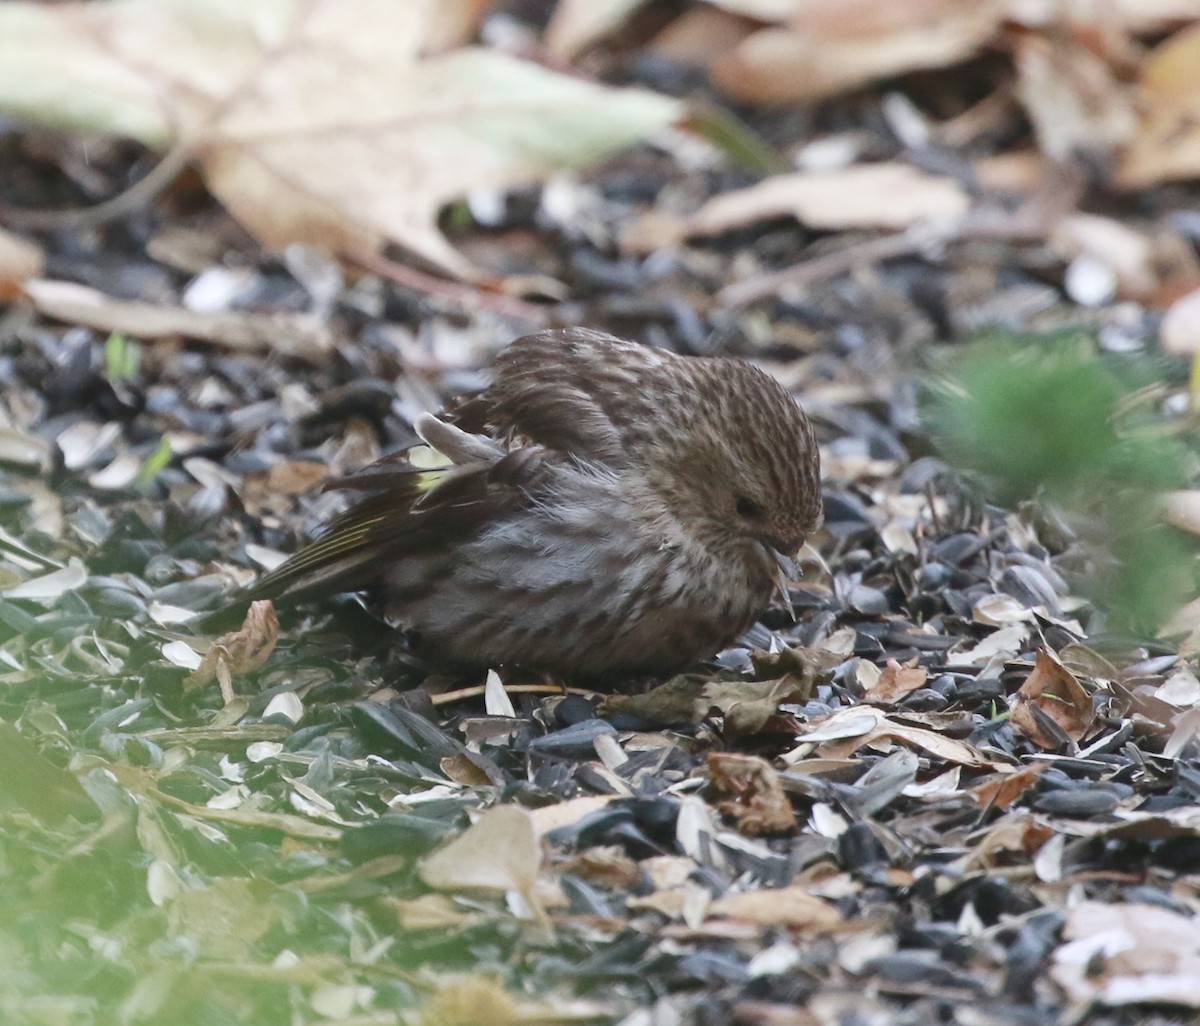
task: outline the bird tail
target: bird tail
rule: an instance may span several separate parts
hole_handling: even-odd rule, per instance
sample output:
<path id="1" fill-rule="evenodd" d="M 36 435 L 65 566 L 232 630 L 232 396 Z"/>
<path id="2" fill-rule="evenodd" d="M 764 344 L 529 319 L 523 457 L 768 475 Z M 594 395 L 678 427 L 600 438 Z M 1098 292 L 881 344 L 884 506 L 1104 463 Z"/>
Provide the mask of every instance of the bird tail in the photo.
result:
<path id="1" fill-rule="evenodd" d="M 236 625 L 251 603 L 262 598 L 292 602 L 365 588 L 377 579 L 387 557 L 405 549 L 405 535 L 418 526 L 412 515 L 423 510 L 425 500 L 461 474 L 485 469 L 501 459 L 505 451 L 492 440 L 468 433 L 429 414 L 421 414 L 413 425 L 424 443 L 390 455 L 333 485 L 336 489 L 358 492 L 363 496 L 331 521 L 314 541 L 231 598 L 230 603 L 198 620 L 198 627 L 206 633 Z"/>

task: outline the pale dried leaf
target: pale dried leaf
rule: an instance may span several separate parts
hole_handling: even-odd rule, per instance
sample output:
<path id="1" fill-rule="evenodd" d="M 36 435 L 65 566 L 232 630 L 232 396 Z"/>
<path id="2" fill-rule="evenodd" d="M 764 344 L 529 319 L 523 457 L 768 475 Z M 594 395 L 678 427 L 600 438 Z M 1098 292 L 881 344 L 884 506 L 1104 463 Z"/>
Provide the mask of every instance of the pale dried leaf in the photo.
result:
<path id="1" fill-rule="evenodd" d="M 750 187 L 714 197 L 689 219 L 686 226 L 689 235 L 713 234 L 789 214 L 810 227 L 825 229 L 878 228 L 903 229 L 924 221 L 954 222 L 967 213 L 970 201 L 963 187 L 952 179 L 926 174 L 908 165 L 893 162 L 858 166 L 837 172 L 800 172 L 772 177 Z"/>
<path id="2" fill-rule="evenodd" d="M 1074 26 L 1083 38 L 1085 29 L 1108 35 L 1123 32 L 1138 34 L 1156 32 L 1195 18 L 1197 14 L 1195 0 L 1052 0 L 1006 0 L 1007 19 L 1033 29 L 1067 25 Z"/>
<path id="3" fill-rule="evenodd" d="M 1159 331 L 1160 344 L 1165 351 L 1179 355 L 1193 355 L 1200 352 L 1200 288 L 1187 293 L 1174 301 L 1168 308 L 1162 320 Z"/>
<path id="4" fill-rule="evenodd" d="M 1156 48 L 1141 68 L 1138 101 L 1142 114 L 1136 135 L 1123 156 L 1118 181 L 1127 188 L 1138 188 L 1169 180 L 1193 177 L 1200 172 L 1200 23 L 1174 34 Z"/>
<path id="5" fill-rule="evenodd" d="M 712 5 L 731 13 L 765 22 L 788 22 L 802 13 L 807 5 L 805 0 L 708 0 Z"/>
<path id="6" fill-rule="evenodd" d="M 541 864 L 541 851 L 533 821 L 528 812 L 516 806 L 502 805 L 490 809 L 464 833 L 423 860 L 420 865 L 420 877 L 426 885 L 437 890 L 501 893 L 513 890 L 527 894 L 535 883 Z"/>
<path id="7" fill-rule="evenodd" d="M 1137 123 L 1132 101 L 1125 86 L 1117 82 L 1108 64 L 1082 44 L 1056 36 L 1028 33 L 1016 37 L 1017 93 L 1030 116 L 1041 151 L 1054 160 L 1063 161 L 1080 154 L 1106 156 L 1132 139 Z"/>
<path id="8" fill-rule="evenodd" d="M 911 726 L 891 720 L 878 709 L 860 706 L 839 710 L 798 734 L 798 740 L 805 743 L 823 742 L 820 753 L 823 757 L 835 759 L 847 757 L 865 745 L 877 741 L 891 739 L 922 749 L 938 757 L 963 766 L 997 768 L 1003 765 L 984 755 L 968 744 L 927 729 Z"/>
<path id="9" fill-rule="evenodd" d="M 1069 909 L 1063 933 L 1064 942 L 1054 951 L 1050 976 L 1076 1001 L 1115 1005 L 1164 1003 L 1200 1009 L 1200 991 L 1195 984 L 1200 975 L 1200 924 L 1193 918 L 1157 905 L 1128 903 L 1109 904 L 1085 900 Z"/>
<path id="10" fill-rule="evenodd" d="M 998 30 L 1003 11 L 997 0 L 919 0 L 897 5 L 884 5 L 863 0 L 837 0 L 833 2 L 803 4 L 792 27 L 771 27 L 751 35 L 731 54 L 717 61 L 712 68 L 713 79 L 720 87 L 742 101 L 779 103 L 818 98 L 880 78 L 922 68 L 942 67 L 968 58 Z"/>
<path id="11" fill-rule="evenodd" d="M 529 811 L 535 834 L 540 838 L 557 829 L 575 824 L 587 816 L 604 808 L 618 796 L 614 795 L 585 795 L 537 808 Z"/>
<path id="12" fill-rule="evenodd" d="M 490 716 L 516 717 L 516 711 L 511 699 L 505 690 L 500 676 L 493 670 L 488 670 L 485 680 L 485 712 Z"/>
<path id="13" fill-rule="evenodd" d="M 1154 697 L 1178 708 L 1190 708 L 1200 705 L 1200 681 L 1190 668 L 1185 667 L 1173 673 L 1154 693 Z"/>
<path id="14" fill-rule="evenodd" d="M 568 62 L 595 43 L 609 35 L 620 27 L 632 12 L 643 4 L 646 0 L 559 0 L 545 33 L 545 48 L 548 56 L 558 62 Z"/>
<path id="15" fill-rule="evenodd" d="M 7 298 L 7 293 L 13 285 L 18 285 L 28 279 L 40 276 L 43 272 L 45 260 L 44 253 L 37 244 L 0 228 L 0 298 Z"/>
<path id="16" fill-rule="evenodd" d="M 709 905 L 708 914 L 712 916 L 742 920 L 762 926 L 785 926 L 811 930 L 833 929 L 842 923 L 842 916 L 834 905 L 809 893 L 803 886 L 792 886 L 783 888 L 767 888 L 750 891 L 729 893 L 715 900 Z"/>
<path id="17" fill-rule="evenodd" d="M 156 339 L 178 337 L 210 342 L 237 350 L 286 353 L 304 359 L 321 359 L 333 348 L 333 338 L 328 328 L 309 315 L 283 312 L 249 313 L 228 311 L 201 313 L 179 307 L 140 301 L 116 299 L 89 287 L 62 281 L 35 279 L 25 283 L 23 290 L 42 314 L 53 319 L 141 339 Z"/>
<path id="18" fill-rule="evenodd" d="M 183 132 L 215 195 L 269 247 L 303 242 L 339 252 L 372 250 L 391 240 L 455 275 L 482 276 L 446 240 L 435 223 L 441 207 L 479 187 L 498 189 L 536 182 L 558 167 L 587 165 L 673 123 L 684 111 L 680 102 L 645 91 L 601 87 L 497 52 L 468 48 L 428 55 L 446 41 L 445 4 L 383 0 L 211 0 L 124 0 L 112 4 L 14 5 L 0 6 L 0 40 L 12 35 L 11 23 L 41 22 L 32 38 L 47 42 L 40 58 L 47 69 L 64 68 L 65 90 L 44 67 L 37 77 L 41 107 L 22 102 L 29 85 L 0 66 L 0 108 L 60 123 L 76 115 L 69 94 L 87 90 L 93 119 L 127 131 L 155 147 Z"/>
<path id="19" fill-rule="evenodd" d="M 998 657 L 1006 659 L 1011 658 L 1018 654 L 1025 642 L 1029 632 L 1027 627 L 1020 625 L 1012 625 L 996 631 L 971 648 L 954 654 L 953 661 L 957 664 L 972 666 L 983 664 Z"/>

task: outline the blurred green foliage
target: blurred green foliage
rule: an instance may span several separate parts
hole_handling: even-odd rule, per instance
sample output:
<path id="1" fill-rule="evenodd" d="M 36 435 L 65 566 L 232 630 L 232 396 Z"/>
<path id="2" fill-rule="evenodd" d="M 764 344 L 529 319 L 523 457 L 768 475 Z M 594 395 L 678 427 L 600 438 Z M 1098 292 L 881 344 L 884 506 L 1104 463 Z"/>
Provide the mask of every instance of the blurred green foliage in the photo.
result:
<path id="1" fill-rule="evenodd" d="M 1195 453 L 1170 429 L 1159 408 L 1162 376 L 1171 369 L 1144 356 L 1112 357 L 1098 353 L 1094 338 L 1076 332 L 1056 335 L 987 338 L 953 352 L 928 396 L 925 419 L 941 451 L 952 463 L 976 475 L 991 498 L 1008 508 L 1031 498 L 1054 505 L 1075 528 L 1090 551 L 1088 579 L 1078 583 L 1119 627 L 1149 632 L 1195 592 L 1195 540 L 1164 524 L 1157 508 L 1160 492 L 1185 487 L 1196 466 Z"/>

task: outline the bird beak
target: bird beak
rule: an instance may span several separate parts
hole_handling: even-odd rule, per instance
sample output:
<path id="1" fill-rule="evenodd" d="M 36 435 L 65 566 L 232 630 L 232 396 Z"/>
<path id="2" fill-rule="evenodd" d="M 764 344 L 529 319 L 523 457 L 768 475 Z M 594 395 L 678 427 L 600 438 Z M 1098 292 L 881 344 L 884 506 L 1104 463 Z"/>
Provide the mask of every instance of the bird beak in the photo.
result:
<path id="1" fill-rule="evenodd" d="M 778 570 L 775 582 L 777 595 L 789 611 L 790 615 L 795 619 L 795 610 L 792 604 L 788 585 L 798 577 L 798 572 L 793 559 L 784 553 L 774 548 L 768 547 L 768 554 L 775 560 Z"/>

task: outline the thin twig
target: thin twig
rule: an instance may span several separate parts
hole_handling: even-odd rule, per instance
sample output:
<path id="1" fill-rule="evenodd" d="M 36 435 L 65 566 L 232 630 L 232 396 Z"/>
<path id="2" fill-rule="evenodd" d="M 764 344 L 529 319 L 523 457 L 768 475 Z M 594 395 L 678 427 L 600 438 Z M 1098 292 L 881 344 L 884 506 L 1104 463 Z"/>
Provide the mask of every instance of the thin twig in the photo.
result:
<path id="1" fill-rule="evenodd" d="M 567 688 L 553 684 L 528 684 L 526 685 L 504 685 L 504 691 L 509 694 L 546 694 L 553 695 L 572 694 L 592 698 L 598 693 L 585 689 Z M 479 697 L 485 695 L 485 686 L 479 685 L 434 695 L 431 699 L 433 706 L 440 706 L 467 699 Z"/>
<path id="2" fill-rule="evenodd" d="M 123 217 L 148 204 L 167 189 L 191 159 L 195 148 L 191 143 L 181 140 L 171 147 L 160 162 L 146 175 L 122 192 L 91 207 L 50 210 L 29 210 L 17 208 L 7 203 L 0 203 L 0 223 L 13 228 L 31 230 L 52 230 L 73 229 L 103 224 Z"/>
<path id="3" fill-rule="evenodd" d="M 515 297 L 452 281 L 422 272 L 365 249 L 343 250 L 341 255 L 365 269 L 405 288 L 455 303 L 467 310 L 483 309 L 499 315 L 525 321 L 537 326 L 545 325 L 549 319 L 547 307 L 526 302 Z"/>
<path id="4" fill-rule="evenodd" d="M 179 135 L 162 159 L 147 175 L 117 195 L 90 207 L 55 210 L 26 210 L 0 202 L 0 224 L 20 229 L 39 230 L 71 229 L 102 224 L 127 215 L 149 203 L 166 190 L 202 147 L 212 142 L 217 127 L 226 114 L 250 92 L 268 67 L 297 42 L 316 5 L 316 0 L 307 0 L 305 7 L 298 12 L 287 36 L 272 48 L 266 50 L 228 94 L 214 103 L 195 130 Z M 127 66 L 140 70 L 152 81 L 160 72 L 153 65 L 140 67 L 130 54 L 121 53 L 120 58 Z M 115 47 L 101 35 L 99 42 L 115 52 Z"/>
<path id="5" fill-rule="evenodd" d="M 786 287 L 811 285 L 842 275 L 856 267 L 973 239 L 988 239 L 1033 242 L 1044 238 L 1065 214 L 1075 207 L 1085 184 L 1078 169 L 1060 166 L 1057 174 L 1013 211 L 985 209 L 970 212 L 955 224 L 920 223 L 899 233 L 852 243 L 839 250 L 801 261 L 789 267 L 729 285 L 716 294 L 717 305 L 726 308 L 735 308 L 776 295 Z"/>
<path id="6" fill-rule="evenodd" d="M 928 236 L 919 237 L 910 230 L 895 235 L 880 237 L 853 243 L 839 250 L 805 260 L 786 268 L 727 286 L 718 292 L 716 298 L 718 305 L 724 308 L 736 308 L 776 294 L 788 286 L 805 286 L 836 277 L 862 264 L 891 259 L 918 251 L 929 244 Z"/>

